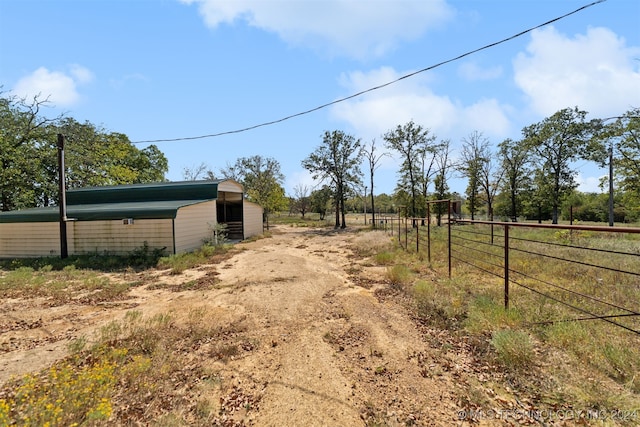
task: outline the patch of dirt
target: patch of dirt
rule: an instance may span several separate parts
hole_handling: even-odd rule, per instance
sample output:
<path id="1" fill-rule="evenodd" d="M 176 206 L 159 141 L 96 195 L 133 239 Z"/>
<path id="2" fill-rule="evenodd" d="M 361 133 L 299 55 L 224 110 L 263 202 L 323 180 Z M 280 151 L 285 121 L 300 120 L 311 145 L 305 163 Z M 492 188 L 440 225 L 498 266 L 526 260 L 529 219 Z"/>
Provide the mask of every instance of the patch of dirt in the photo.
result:
<path id="1" fill-rule="evenodd" d="M 237 245 L 241 250 L 219 264 L 203 266 L 177 275 L 164 271 L 139 277 L 148 284 L 130 289 L 128 299 L 91 305 L 78 302 L 52 308 L 39 299 L 13 299 L 0 302 L 0 385 L 12 376 L 40 370 L 67 356 L 69 342 L 83 336 L 90 341 L 107 322 L 120 319 L 133 307 L 146 317 L 169 312 L 186 314 L 193 310 L 203 310 L 229 327 L 219 329 L 214 337 L 200 342 L 189 350 L 194 364 L 176 370 L 176 383 L 186 388 L 215 381 L 218 386 L 204 388 L 220 405 L 210 424 L 224 426 L 248 425 L 265 426 L 436 426 L 471 425 L 460 412 L 474 405 L 471 392 L 480 387 L 491 374 L 473 364 L 474 344 L 451 338 L 450 332 L 422 327 L 412 317 L 400 292 L 385 283 L 384 269 L 354 255 L 349 244 L 351 232 L 281 227 L 277 228 L 272 237 Z M 144 409 L 126 401 L 126 394 L 114 401 L 115 411 L 135 419 Z M 164 393 L 186 411 L 198 402 L 186 400 L 181 388 Z M 472 425 L 505 425 L 501 420 L 474 420 Z M 123 281 L 123 276 L 115 276 L 113 281 Z M 137 279 L 129 272 L 128 281 Z"/>

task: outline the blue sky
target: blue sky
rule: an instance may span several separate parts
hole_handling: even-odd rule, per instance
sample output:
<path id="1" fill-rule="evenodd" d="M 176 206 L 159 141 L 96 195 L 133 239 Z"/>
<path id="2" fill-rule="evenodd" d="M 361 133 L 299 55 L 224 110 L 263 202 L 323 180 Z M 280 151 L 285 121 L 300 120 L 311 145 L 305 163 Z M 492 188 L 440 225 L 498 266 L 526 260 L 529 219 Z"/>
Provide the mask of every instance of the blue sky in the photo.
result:
<path id="1" fill-rule="evenodd" d="M 289 116 L 390 81 L 508 37 L 585 6 L 591 1 L 508 0 L 395 0 L 289 0 L 134 0 L 128 1 L 0 0 L 0 84 L 5 92 L 22 97 L 43 94 L 55 105 L 45 113 L 52 117 L 61 111 L 81 122 L 87 120 L 110 131 L 125 133 L 133 141 L 192 137 L 235 130 Z M 607 0 L 531 33 L 353 99 L 281 123 L 231 135 L 187 141 L 155 143 L 170 161 L 169 180 L 182 180 L 184 168 L 204 163 L 215 172 L 240 157 L 256 155 L 275 157 L 281 164 L 289 194 L 296 185 L 313 183 L 299 163 L 317 147 L 325 130 L 339 129 L 382 147 L 384 133 L 413 119 L 440 139 L 450 139 L 454 151 L 471 132 L 479 131 L 495 145 L 507 138 L 520 139 L 522 127 L 539 121 L 563 108 L 576 106 L 589 112 L 590 118 L 615 116 L 640 105 L 640 2 L 636 0 Z M 376 193 L 394 191 L 398 159 L 388 158 L 376 174 Z M 581 191 L 595 191 L 602 172 L 588 162 L 577 163 Z M 452 190 L 464 192 L 464 180 L 452 179 Z"/>

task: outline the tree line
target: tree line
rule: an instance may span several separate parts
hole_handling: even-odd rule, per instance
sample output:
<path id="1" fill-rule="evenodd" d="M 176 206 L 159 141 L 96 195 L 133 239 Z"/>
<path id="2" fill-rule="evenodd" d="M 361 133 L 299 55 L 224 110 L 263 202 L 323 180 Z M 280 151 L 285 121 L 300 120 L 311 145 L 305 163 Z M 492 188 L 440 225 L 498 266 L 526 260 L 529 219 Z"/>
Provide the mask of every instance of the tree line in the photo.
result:
<path id="1" fill-rule="evenodd" d="M 0 211 L 58 205 L 58 193 L 57 134 L 65 135 L 65 170 L 67 187 L 73 188 L 163 181 L 168 168 L 168 161 L 162 152 L 154 145 L 141 149 L 136 148 L 124 134 L 108 131 L 88 122 L 80 123 L 72 118 L 61 116 L 47 119 L 42 112 L 49 102 L 38 97 L 28 100 L 14 97 L 0 96 Z"/>
<path id="2" fill-rule="evenodd" d="M 361 208 L 373 214 L 403 208 L 403 214 L 412 217 L 426 217 L 428 201 L 452 198 L 464 201 L 466 211 L 473 220 L 481 213 L 492 219 L 496 216 L 515 220 L 519 217 L 550 219 L 556 224 L 569 203 L 574 219 L 606 220 L 606 195 L 589 195 L 576 192 L 576 171 L 572 166 L 578 161 L 593 162 L 603 167 L 612 162 L 614 173 L 616 221 L 640 219 L 640 108 L 633 108 L 617 118 L 586 120 L 587 112 L 576 107 L 563 109 L 537 123 L 524 127 L 519 140 L 506 139 L 496 144 L 475 130 L 461 140 L 461 148 L 455 153 L 450 139 L 437 137 L 431 130 L 411 120 L 382 134 L 382 147 L 375 139 L 367 143 L 341 130 L 324 131 L 318 146 L 300 163 L 319 184 L 315 189 L 301 184 L 294 186 L 292 195 L 286 195 L 280 163 L 275 159 L 258 155 L 239 158 L 216 173 L 203 164 L 183 169 L 184 180 L 225 178 L 234 179 L 244 186 L 248 199 L 262 205 L 267 222 L 271 213 L 284 210 L 299 212 L 303 217 L 309 212 L 319 212 L 322 219 L 331 211 L 335 216 L 335 227 L 346 227 L 345 212 Z M 62 133 L 67 137 L 66 168 L 68 188 L 163 181 L 168 170 L 167 158 L 155 145 L 138 150 L 124 134 L 107 131 L 88 122 L 82 123 L 67 117 L 45 118 L 41 111 L 48 103 L 36 97 L 30 101 L 0 95 L 0 209 L 4 211 L 57 204 L 56 134 Z M 393 156 L 400 162 L 393 195 L 375 194 L 375 173 L 385 156 Z M 453 177 L 465 177 L 467 184 L 464 194 L 451 193 L 449 183 Z M 433 211 L 438 217 L 444 213 L 440 204 Z"/>
<path id="3" fill-rule="evenodd" d="M 576 107 L 563 109 L 537 123 L 524 127 L 520 140 L 506 139 L 494 145 L 477 130 L 462 139 L 460 152 L 455 156 L 450 139 L 440 139 L 429 129 L 410 121 L 381 135 L 387 152 L 378 152 L 375 139 L 367 144 L 341 131 L 325 132 L 321 145 L 301 163 L 315 178 L 327 184 L 336 214 L 335 227 L 345 227 L 344 214 L 347 196 L 358 200 L 363 188 L 369 191 L 371 212 L 375 221 L 374 173 L 384 155 L 396 156 L 400 164 L 396 186 L 392 196 L 393 206 L 402 206 L 407 217 L 426 217 L 428 200 L 464 199 L 466 210 L 473 220 L 480 211 L 492 221 L 496 215 L 514 220 L 520 217 L 548 219 L 557 224 L 564 208 L 565 216 L 591 221 L 606 221 L 608 217 L 608 196 L 601 194 L 582 194 L 577 191 L 575 162 L 592 162 L 602 167 L 612 165 L 615 202 L 614 215 L 616 221 L 637 221 L 640 217 L 640 109 L 633 108 L 616 118 L 586 120 L 587 112 Z M 467 185 L 464 195 L 451 194 L 448 183 L 453 176 L 466 177 Z M 368 167 L 369 179 L 366 184 L 360 168 L 363 163 Z M 443 213 L 444 205 L 433 205 L 438 220 Z M 608 184 L 608 177 L 601 185 Z M 363 199 L 363 210 L 367 209 Z"/>

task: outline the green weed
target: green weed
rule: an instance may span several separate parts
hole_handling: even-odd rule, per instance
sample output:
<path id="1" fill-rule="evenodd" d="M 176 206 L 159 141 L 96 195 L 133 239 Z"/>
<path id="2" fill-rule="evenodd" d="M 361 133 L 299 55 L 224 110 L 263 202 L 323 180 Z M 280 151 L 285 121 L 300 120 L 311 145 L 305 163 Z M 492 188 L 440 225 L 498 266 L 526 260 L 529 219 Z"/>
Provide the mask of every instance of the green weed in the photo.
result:
<path id="1" fill-rule="evenodd" d="M 534 352 L 533 345 L 529 336 L 526 332 L 517 330 L 508 330 L 495 331 L 490 342 L 496 353 L 499 360 L 508 368 L 520 369 L 530 366 L 534 358 Z"/>
<path id="2" fill-rule="evenodd" d="M 410 283 L 413 279 L 413 274 L 411 270 L 405 265 L 401 264 L 397 264 L 387 268 L 386 274 L 387 278 L 393 287 L 402 287 Z"/>

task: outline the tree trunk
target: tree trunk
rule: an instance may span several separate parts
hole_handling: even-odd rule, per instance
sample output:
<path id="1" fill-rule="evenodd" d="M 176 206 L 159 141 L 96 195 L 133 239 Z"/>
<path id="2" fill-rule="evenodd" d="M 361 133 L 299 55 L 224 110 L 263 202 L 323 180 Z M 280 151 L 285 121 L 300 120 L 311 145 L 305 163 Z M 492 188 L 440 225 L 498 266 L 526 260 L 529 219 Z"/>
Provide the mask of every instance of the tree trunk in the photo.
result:
<path id="1" fill-rule="evenodd" d="M 376 223 L 375 215 L 375 211 L 374 200 L 373 191 L 371 191 L 370 196 L 371 200 L 371 204 L 372 220 L 373 228 L 377 228 Z M 372 183 L 372 189 L 373 187 L 373 181 Z"/>

